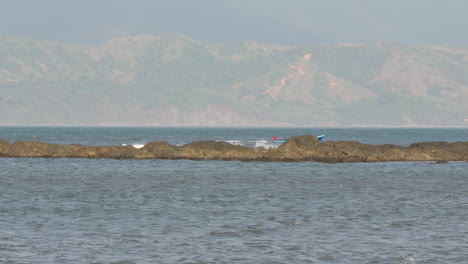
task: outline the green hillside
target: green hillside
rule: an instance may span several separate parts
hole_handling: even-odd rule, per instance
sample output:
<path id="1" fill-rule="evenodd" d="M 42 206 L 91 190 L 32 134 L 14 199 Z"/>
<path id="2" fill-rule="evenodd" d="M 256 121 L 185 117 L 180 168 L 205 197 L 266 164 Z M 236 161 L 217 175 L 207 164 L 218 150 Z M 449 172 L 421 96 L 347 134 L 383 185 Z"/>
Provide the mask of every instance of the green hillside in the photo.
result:
<path id="1" fill-rule="evenodd" d="M 196 126 L 446 126 L 463 126 L 468 114 L 468 49 L 428 46 L 421 47 L 407 46 L 397 43 L 323 45 L 297 48 L 253 42 L 208 45 L 179 34 L 171 34 L 163 37 L 141 36 L 118 39 L 94 46 L 79 46 L 0 35 L 0 125 L 125 125 Z"/>

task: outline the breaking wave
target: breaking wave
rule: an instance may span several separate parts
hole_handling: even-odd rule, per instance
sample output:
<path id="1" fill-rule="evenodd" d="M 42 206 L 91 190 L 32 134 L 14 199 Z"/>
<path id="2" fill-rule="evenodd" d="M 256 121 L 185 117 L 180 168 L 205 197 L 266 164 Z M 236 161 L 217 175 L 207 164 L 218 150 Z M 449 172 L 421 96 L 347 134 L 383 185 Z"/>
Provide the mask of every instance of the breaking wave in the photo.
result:
<path id="1" fill-rule="evenodd" d="M 133 146 L 133 147 L 138 149 L 142 148 L 147 144 L 139 143 L 135 143 L 130 145 Z M 121 145 L 123 146 L 128 146 L 128 145 L 124 143 L 124 144 Z"/>
<path id="2" fill-rule="evenodd" d="M 262 140 L 249 141 L 233 140 L 228 140 L 224 141 L 227 142 L 233 145 L 245 146 L 259 148 L 266 148 L 264 149 L 276 148 L 281 144 L 270 142 L 272 141 Z"/>
<path id="3" fill-rule="evenodd" d="M 233 140 L 223 140 L 223 142 L 226 142 L 232 144 L 232 145 L 243 146 L 258 148 L 263 148 L 267 149 L 276 148 L 282 144 L 280 143 L 274 143 L 268 140 L 257 140 L 253 141 Z M 133 147 L 138 149 L 142 148 L 147 144 L 145 143 L 137 142 L 139 143 L 135 143 L 129 144 L 123 143 L 122 146 L 133 146 Z M 184 144 L 174 144 L 177 146 L 182 146 L 186 144 Z"/>

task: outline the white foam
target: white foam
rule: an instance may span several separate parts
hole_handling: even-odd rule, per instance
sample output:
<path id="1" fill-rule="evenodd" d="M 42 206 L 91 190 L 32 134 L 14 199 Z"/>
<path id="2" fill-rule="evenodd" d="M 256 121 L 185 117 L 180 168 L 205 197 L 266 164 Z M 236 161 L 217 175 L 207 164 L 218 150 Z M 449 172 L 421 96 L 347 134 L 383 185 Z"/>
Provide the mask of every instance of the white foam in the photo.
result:
<path id="1" fill-rule="evenodd" d="M 272 148 L 276 148 L 280 145 L 274 143 L 270 141 L 260 140 L 256 141 L 255 142 L 255 147 L 258 148 L 263 148 L 268 149 Z"/>
<path id="2" fill-rule="evenodd" d="M 130 146 L 133 146 L 135 148 L 139 149 L 144 147 L 146 145 L 144 144 L 139 143 L 135 143 Z M 123 143 L 122 146 L 127 146 L 127 144 Z"/>
<path id="3" fill-rule="evenodd" d="M 276 148 L 281 144 L 274 143 L 270 141 L 264 140 L 256 140 L 252 141 L 246 140 L 248 141 L 236 140 L 225 140 L 225 142 L 227 142 L 233 145 L 245 146 L 259 148 L 263 148 L 268 149 L 272 148 Z"/>
<path id="4" fill-rule="evenodd" d="M 228 140 L 225 142 L 227 142 L 233 145 L 238 145 L 243 146 L 242 142 L 239 140 Z"/>

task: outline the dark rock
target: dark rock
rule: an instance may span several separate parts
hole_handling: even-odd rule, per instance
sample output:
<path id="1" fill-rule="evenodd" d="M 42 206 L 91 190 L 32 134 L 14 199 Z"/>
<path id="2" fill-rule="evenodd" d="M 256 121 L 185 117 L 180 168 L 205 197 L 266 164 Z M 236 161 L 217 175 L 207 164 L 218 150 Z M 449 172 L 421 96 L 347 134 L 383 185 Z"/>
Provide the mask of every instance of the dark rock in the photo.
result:
<path id="1" fill-rule="evenodd" d="M 1 140 L 0 138 L 0 157 L 4 157 L 5 154 L 3 153 L 7 153 L 7 147 L 9 147 L 11 143 L 5 140 Z"/>
<path id="2" fill-rule="evenodd" d="M 149 142 L 141 149 L 144 154 L 142 154 L 142 158 L 151 158 L 152 156 L 162 158 L 176 158 L 176 154 L 178 147 L 168 144 L 170 143 L 162 142 Z"/>
<path id="3" fill-rule="evenodd" d="M 34 141 L 19 141 L 14 143 L 7 145 L 4 149 L 8 156 L 15 157 L 48 157 L 58 149 L 62 146 L 58 144 L 47 143 Z"/>
<path id="4" fill-rule="evenodd" d="M 282 152 L 286 152 L 292 150 L 296 151 L 297 150 L 305 150 L 303 151 L 314 150 L 321 142 L 314 136 L 309 135 L 306 135 L 302 136 L 295 136 L 288 139 L 287 139 L 285 143 L 279 147 L 277 148 Z"/>
<path id="5" fill-rule="evenodd" d="M 259 157 L 260 157 L 264 150 L 256 148 L 252 148 L 244 146 L 233 145 L 229 143 L 225 142 L 209 141 L 201 141 L 187 144 L 183 146 L 178 149 L 178 154 L 181 158 L 198 159 L 204 159 L 227 160 L 254 160 Z"/>
<path id="6" fill-rule="evenodd" d="M 193 142 L 180 147 L 163 142 L 151 142 L 139 150 L 131 146 L 102 146 L 98 147 L 78 145 L 63 145 L 32 141 L 20 141 L 13 143 L 0 139 L 0 157 L 41 157 L 54 158 L 58 157 L 73 158 L 101 158 L 124 159 L 167 159 L 218 160 L 263 161 L 312 161 L 333 163 L 342 162 L 371 162 L 394 161 L 434 161 L 438 162 L 457 161 L 468 161 L 468 142 L 457 142 L 453 143 L 441 142 L 429 142 L 415 143 L 408 147 L 388 144 L 382 145 L 372 145 L 355 142 L 344 141 L 340 142 L 319 142 L 316 137 L 309 135 L 290 137 L 283 145 L 275 149 L 254 148 L 234 145 L 226 142 L 208 141 Z"/>

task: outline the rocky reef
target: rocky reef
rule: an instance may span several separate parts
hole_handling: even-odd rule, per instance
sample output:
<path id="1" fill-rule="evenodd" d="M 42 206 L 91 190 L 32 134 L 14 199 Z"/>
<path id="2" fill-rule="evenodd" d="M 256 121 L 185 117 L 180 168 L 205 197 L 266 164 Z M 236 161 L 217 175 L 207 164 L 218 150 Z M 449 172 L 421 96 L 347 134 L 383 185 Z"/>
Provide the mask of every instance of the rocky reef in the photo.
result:
<path id="1" fill-rule="evenodd" d="M 179 159 L 202 160 L 227 160 L 250 161 L 284 161 L 288 162 L 311 161 L 334 163 L 399 161 L 434 161 L 438 162 L 457 161 L 468 161 L 468 142 L 457 142 L 453 143 L 441 142 L 428 142 L 416 143 L 406 147 L 391 144 L 373 145 L 347 141 L 334 142 L 330 141 L 320 142 L 315 136 L 309 135 L 290 137 L 286 142 L 277 148 L 272 149 L 256 148 L 234 145 L 226 142 L 208 141 L 199 141 L 180 146 L 176 146 L 163 142 L 151 142 L 139 149 L 132 146 L 87 146 L 74 144 L 64 145 L 32 141 L 20 141 L 13 143 L 0 139 L 0 157 L 31 157 L 54 158 L 98 158 L 121 159 Z"/>

